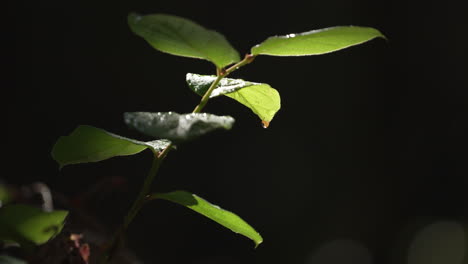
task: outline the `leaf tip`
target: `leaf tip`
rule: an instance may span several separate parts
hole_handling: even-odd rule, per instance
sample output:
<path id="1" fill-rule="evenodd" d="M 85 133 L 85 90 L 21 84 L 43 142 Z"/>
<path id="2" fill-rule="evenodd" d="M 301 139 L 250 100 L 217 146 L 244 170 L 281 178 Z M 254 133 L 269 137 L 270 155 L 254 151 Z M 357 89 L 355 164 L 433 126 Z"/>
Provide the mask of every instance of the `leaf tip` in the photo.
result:
<path id="1" fill-rule="evenodd" d="M 257 249 L 259 245 L 263 243 L 263 238 L 259 235 L 261 234 L 258 234 L 260 238 L 260 239 L 254 241 L 255 245 L 254 249 Z"/>
<path id="2" fill-rule="evenodd" d="M 388 38 L 379 30 L 375 28 L 371 28 L 373 27 L 369 28 L 369 29 L 374 31 L 375 35 L 374 35 L 373 39 L 376 38 L 381 38 L 385 40 L 386 41 L 388 41 Z"/>
<path id="3" fill-rule="evenodd" d="M 265 129 L 269 127 L 270 122 L 263 120 L 260 122 L 262 123 L 262 127 L 265 128 Z"/>
<path id="4" fill-rule="evenodd" d="M 59 159 L 57 152 L 57 149 L 60 143 L 63 139 L 61 139 L 65 137 L 61 136 L 56 142 L 52 148 L 51 152 L 50 153 L 51 156 L 54 161 L 57 162 L 57 163 L 59 167 L 59 172 L 65 165 L 66 164 L 62 164 Z"/>
<path id="5" fill-rule="evenodd" d="M 384 34 L 379 31 L 380 35 L 379 37 L 381 37 L 383 39 L 388 42 L 389 40 Z"/>
<path id="6" fill-rule="evenodd" d="M 56 158 L 53 159 L 57 162 L 58 166 L 58 170 L 61 171 L 62 171 L 63 168 L 68 165 L 72 163 L 68 163 L 64 161 L 62 161 L 58 159 L 54 159 Z"/>
<path id="7" fill-rule="evenodd" d="M 131 30 L 135 33 L 136 33 L 136 29 L 134 28 L 135 24 L 141 20 L 142 18 L 143 17 L 139 14 L 135 12 L 132 12 L 128 14 L 127 18 L 127 22 Z"/>
<path id="8" fill-rule="evenodd" d="M 135 12 L 130 12 L 128 15 L 128 20 L 131 21 L 140 20 L 142 16 Z"/>

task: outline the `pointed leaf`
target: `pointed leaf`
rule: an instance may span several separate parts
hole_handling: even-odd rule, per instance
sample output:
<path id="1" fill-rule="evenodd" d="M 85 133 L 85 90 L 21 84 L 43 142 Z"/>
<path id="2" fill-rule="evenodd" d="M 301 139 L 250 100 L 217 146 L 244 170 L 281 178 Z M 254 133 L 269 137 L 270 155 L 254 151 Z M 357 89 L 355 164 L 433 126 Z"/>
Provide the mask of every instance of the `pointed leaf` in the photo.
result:
<path id="1" fill-rule="evenodd" d="M 130 139 L 113 134 L 101 129 L 85 125 L 81 125 L 74 130 L 69 136 L 60 137 L 54 146 L 52 152 L 52 157 L 59 163 L 60 167 L 70 164 L 93 162 L 97 162 L 117 156 L 134 155 L 148 148 L 154 152 L 158 152 L 164 149 L 169 145 L 170 141 L 166 140 L 159 140 L 147 142 L 143 142 L 136 140 Z"/>
<path id="2" fill-rule="evenodd" d="M 14 205 L 8 205 L 0 209 L 0 241 L 13 241 L 23 245 L 27 245 L 31 243 L 38 245 L 42 244 L 46 242 L 61 231 L 66 217 L 68 213 L 67 211 L 59 211 L 45 212 L 38 208 L 26 205 L 16 204 Z"/>
<path id="3" fill-rule="evenodd" d="M 124 119 L 126 124 L 146 135 L 158 138 L 166 138 L 175 141 L 183 141 L 192 139 L 217 129 L 223 129 L 230 130 L 234 122 L 233 118 L 229 116 L 217 116 L 212 114 L 200 113 L 180 114 L 173 112 L 158 112 L 154 113 L 144 112 L 132 112 L 124 114 Z"/>
<path id="4" fill-rule="evenodd" d="M 370 40 L 378 37 L 385 38 L 383 34 L 374 28 L 351 26 L 337 26 L 339 27 L 334 27 L 311 31 L 302 33 L 271 37 L 260 44 L 252 48 L 251 53 L 254 55 L 293 56 L 318 55 L 332 52 L 363 43 Z"/>
<path id="5" fill-rule="evenodd" d="M 188 57 L 204 59 L 210 61 L 215 64 L 218 68 L 222 68 L 230 64 L 240 60 L 239 54 L 222 35 L 216 32 L 205 28 L 187 19 L 175 16 L 163 14 L 141 15 L 131 13 L 128 18 L 128 22 L 130 27 L 134 33 L 142 37 L 151 45 L 156 49 L 170 54 Z"/>
<path id="6" fill-rule="evenodd" d="M 221 225 L 254 241 L 256 247 L 263 242 L 263 239 L 259 233 L 245 221 L 235 214 L 210 203 L 197 195 L 184 191 L 173 191 L 175 192 L 166 193 L 152 194 L 150 199 L 164 199 L 184 206 L 195 211 L 196 212 L 205 216 Z"/>
<path id="7" fill-rule="evenodd" d="M 278 92 L 267 84 L 261 83 L 250 82 L 239 79 L 223 78 L 218 85 L 213 91 L 210 98 L 216 97 L 220 95 L 225 95 L 239 102 L 249 108 L 261 119 L 265 126 L 267 126 L 281 106 L 280 96 Z M 216 79 L 216 76 L 201 75 L 189 73 L 186 76 L 186 80 L 190 88 L 199 95 L 203 96 L 210 86 L 212 82 Z"/>

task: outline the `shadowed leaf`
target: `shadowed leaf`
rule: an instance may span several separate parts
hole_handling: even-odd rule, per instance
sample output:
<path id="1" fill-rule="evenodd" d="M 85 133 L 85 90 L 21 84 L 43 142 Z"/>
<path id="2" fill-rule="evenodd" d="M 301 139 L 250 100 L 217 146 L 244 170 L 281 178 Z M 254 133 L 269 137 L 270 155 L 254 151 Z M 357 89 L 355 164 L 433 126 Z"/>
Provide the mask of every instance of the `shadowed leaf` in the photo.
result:
<path id="1" fill-rule="evenodd" d="M 136 154 L 148 148 L 154 152 L 158 152 L 165 148 L 169 145 L 170 141 L 166 140 L 157 140 L 148 142 L 144 142 L 119 136 L 108 132 L 104 130 L 90 126 L 85 125 L 81 125 L 74 130 L 69 136 L 60 137 L 52 149 L 52 156 L 59 164 L 62 168 L 64 165 L 92 162 L 97 162 L 117 156 L 123 156 Z"/>
<path id="2" fill-rule="evenodd" d="M 46 242 L 61 231 L 66 217 L 68 213 L 67 211 L 59 211 L 45 212 L 38 208 L 26 205 L 17 204 L 13 205 L 10 205 L 0 208 L 0 240 L 7 241 L 14 241 L 22 245 L 27 245 L 31 243 L 38 245 L 42 244 Z"/>
<path id="3" fill-rule="evenodd" d="M 188 57 L 204 59 L 210 61 L 215 64 L 218 68 L 222 68 L 230 64 L 240 60 L 239 54 L 228 42 L 225 37 L 215 31 L 209 30 L 187 19 L 175 16 L 163 14 L 141 15 L 131 13 L 128 17 L 128 22 L 130 27 L 134 33 L 142 37 L 152 46 L 156 49 L 170 54 Z"/>
<path id="4" fill-rule="evenodd" d="M 28 263 L 24 261 L 7 255 L 0 255 L 0 263 L 3 264 L 26 264 Z"/>

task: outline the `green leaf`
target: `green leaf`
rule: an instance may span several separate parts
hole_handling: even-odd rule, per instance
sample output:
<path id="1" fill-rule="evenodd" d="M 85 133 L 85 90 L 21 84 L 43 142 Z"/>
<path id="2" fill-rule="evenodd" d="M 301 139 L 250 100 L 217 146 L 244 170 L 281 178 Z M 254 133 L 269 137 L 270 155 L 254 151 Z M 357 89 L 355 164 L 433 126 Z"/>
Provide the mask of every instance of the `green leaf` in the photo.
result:
<path id="1" fill-rule="evenodd" d="M 271 37 L 251 49 L 251 53 L 254 55 L 292 56 L 318 55 L 332 52 L 363 43 L 370 40 L 378 37 L 385 38 L 383 34 L 376 29 L 368 27 L 346 26 L 337 26 L 339 27 L 334 27 L 311 31 L 302 33 Z"/>
<path id="2" fill-rule="evenodd" d="M 18 204 L 13 205 L 8 205 L 0 209 L 0 240 L 7 241 L 13 241 L 23 245 L 27 245 L 31 243 L 38 245 L 42 244 L 46 242 L 61 231 L 63 227 L 65 219 L 68 213 L 67 211 L 59 211 L 45 212 L 38 208 L 26 205 Z"/>
<path id="3" fill-rule="evenodd" d="M 216 32 L 205 28 L 187 19 L 175 16 L 165 14 L 139 15 L 131 12 L 128 17 L 128 22 L 130 27 L 135 34 L 142 37 L 151 45 L 156 49 L 170 54 L 208 60 L 215 64 L 218 68 L 222 68 L 230 64 L 240 60 L 239 54 L 222 35 Z"/>
<path id="4" fill-rule="evenodd" d="M 12 200 L 13 200 L 12 194 L 6 185 L 4 185 L 0 183 L 0 207 L 1 207 L 8 203 Z"/>
<path id="5" fill-rule="evenodd" d="M 123 137 L 113 134 L 101 129 L 85 125 L 81 125 L 74 130 L 69 136 L 60 137 L 52 149 L 52 157 L 59 163 L 60 167 L 71 164 L 85 163 L 90 162 L 97 162 L 117 156 L 123 156 L 136 154 L 148 148 L 156 153 L 167 147 L 171 142 L 167 140 L 159 140 L 147 142 L 143 142 Z"/>
<path id="6" fill-rule="evenodd" d="M 144 112 L 130 112 L 124 114 L 124 119 L 126 124 L 146 135 L 158 138 L 166 138 L 175 141 L 183 141 L 192 139 L 217 129 L 231 129 L 234 122 L 233 118 L 229 116 L 217 116 L 212 114 L 202 113 L 179 114 L 174 112 L 158 112 L 154 113 Z"/>
<path id="7" fill-rule="evenodd" d="M 160 193 L 151 195 L 150 199 L 164 199 L 184 206 L 195 211 L 196 212 L 205 216 L 221 225 L 254 241 L 256 247 L 263 242 L 263 239 L 257 231 L 237 215 L 231 212 L 225 210 L 216 205 L 210 203 L 197 195 L 184 191 L 176 191 L 168 193 Z"/>
<path id="8" fill-rule="evenodd" d="M 229 97 L 235 100 L 249 108 L 261 119 L 266 128 L 274 116 L 281 106 L 280 96 L 278 92 L 267 84 L 261 83 L 250 82 L 238 79 L 223 78 L 211 94 L 210 98 L 216 97 L 222 95 Z M 217 76 L 197 75 L 199 74 L 188 73 L 186 76 L 186 80 L 191 90 L 202 96 L 204 95 Z"/>
<path id="9" fill-rule="evenodd" d="M 0 255 L 0 263 L 3 264 L 26 264 L 28 263 L 24 261 L 7 255 Z"/>

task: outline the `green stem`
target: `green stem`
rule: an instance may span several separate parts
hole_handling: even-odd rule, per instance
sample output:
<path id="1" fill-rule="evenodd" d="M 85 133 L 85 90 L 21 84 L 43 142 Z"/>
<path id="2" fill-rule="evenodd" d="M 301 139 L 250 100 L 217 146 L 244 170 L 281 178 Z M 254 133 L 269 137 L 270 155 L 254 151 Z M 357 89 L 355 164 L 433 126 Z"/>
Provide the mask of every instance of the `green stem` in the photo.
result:
<path id="1" fill-rule="evenodd" d="M 240 68 L 241 67 L 251 63 L 255 58 L 258 55 L 246 54 L 243 60 L 242 60 L 236 64 L 225 70 L 223 78 L 224 77 L 225 77 L 234 71 Z"/>
<path id="2" fill-rule="evenodd" d="M 125 232 L 129 225 L 142 207 L 149 193 L 151 185 L 158 171 L 163 160 L 172 147 L 172 142 L 162 151 L 158 153 L 154 153 L 154 156 L 151 168 L 138 195 L 124 219 L 123 223 L 116 232 L 109 243 L 107 248 L 105 250 L 103 258 L 101 263 L 107 263 L 112 257 L 121 239 L 121 237 Z"/>
<path id="3" fill-rule="evenodd" d="M 207 103 L 208 102 L 213 91 L 217 86 L 221 80 L 223 78 L 227 76 L 234 71 L 245 65 L 249 64 L 250 63 L 255 59 L 256 55 L 248 54 L 244 57 L 245 58 L 236 64 L 225 70 L 223 69 L 217 69 L 217 77 L 215 80 L 208 89 L 203 96 L 200 102 L 193 111 L 193 113 L 200 113 Z"/>
<path id="4" fill-rule="evenodd" d="M 200 113 L 201 111 L 205 106 L 209 100 L 212 92 L 213 91 L 224 76 L 222 73 L 220 74 L 218 74 L 217 77 L 203 96 L 200 102 L 195 108 L 192 113 Z M 218 72 L 220 72 L 219 69 Z"/>
<path id="5" fill-rule="evenodd" d="M 172 143 L 159 153 L 155 153 L 151 168 L 148 174 L 138 195 L 124 219 L 123 223 L 115 233 L 105 250 L 101 263 L 105 264 L 111 259 L 121 239 L 121 237 L 140 210 L 146 201 L 152 184 L 162 162 L 172 147 Z M 239 68 L 250 63 L 254 60 L 256 55 L 247 54 L 241 61 L 227 69 L 221 69 L 217 68 L 217 77 L 203 96 L 199 103 L 193 111 L 192 113 L 200 113 L 210 99 L 210 95 L 222 79 Z"/>
<path id="6" fill-rule="evenodd" d="M 128 213 L 124 220 L 123 227 L 123 231 L 125 231 L 139 211 L 144 203 L 148 194 L 152 183 L 157 173 L 164 158 L 167 154 L 172 146 L 172 143 L 160 153 L 155 155 L 152 164 L 151 168 L 145 180 L 142 188 L 139 194 Z"/>

